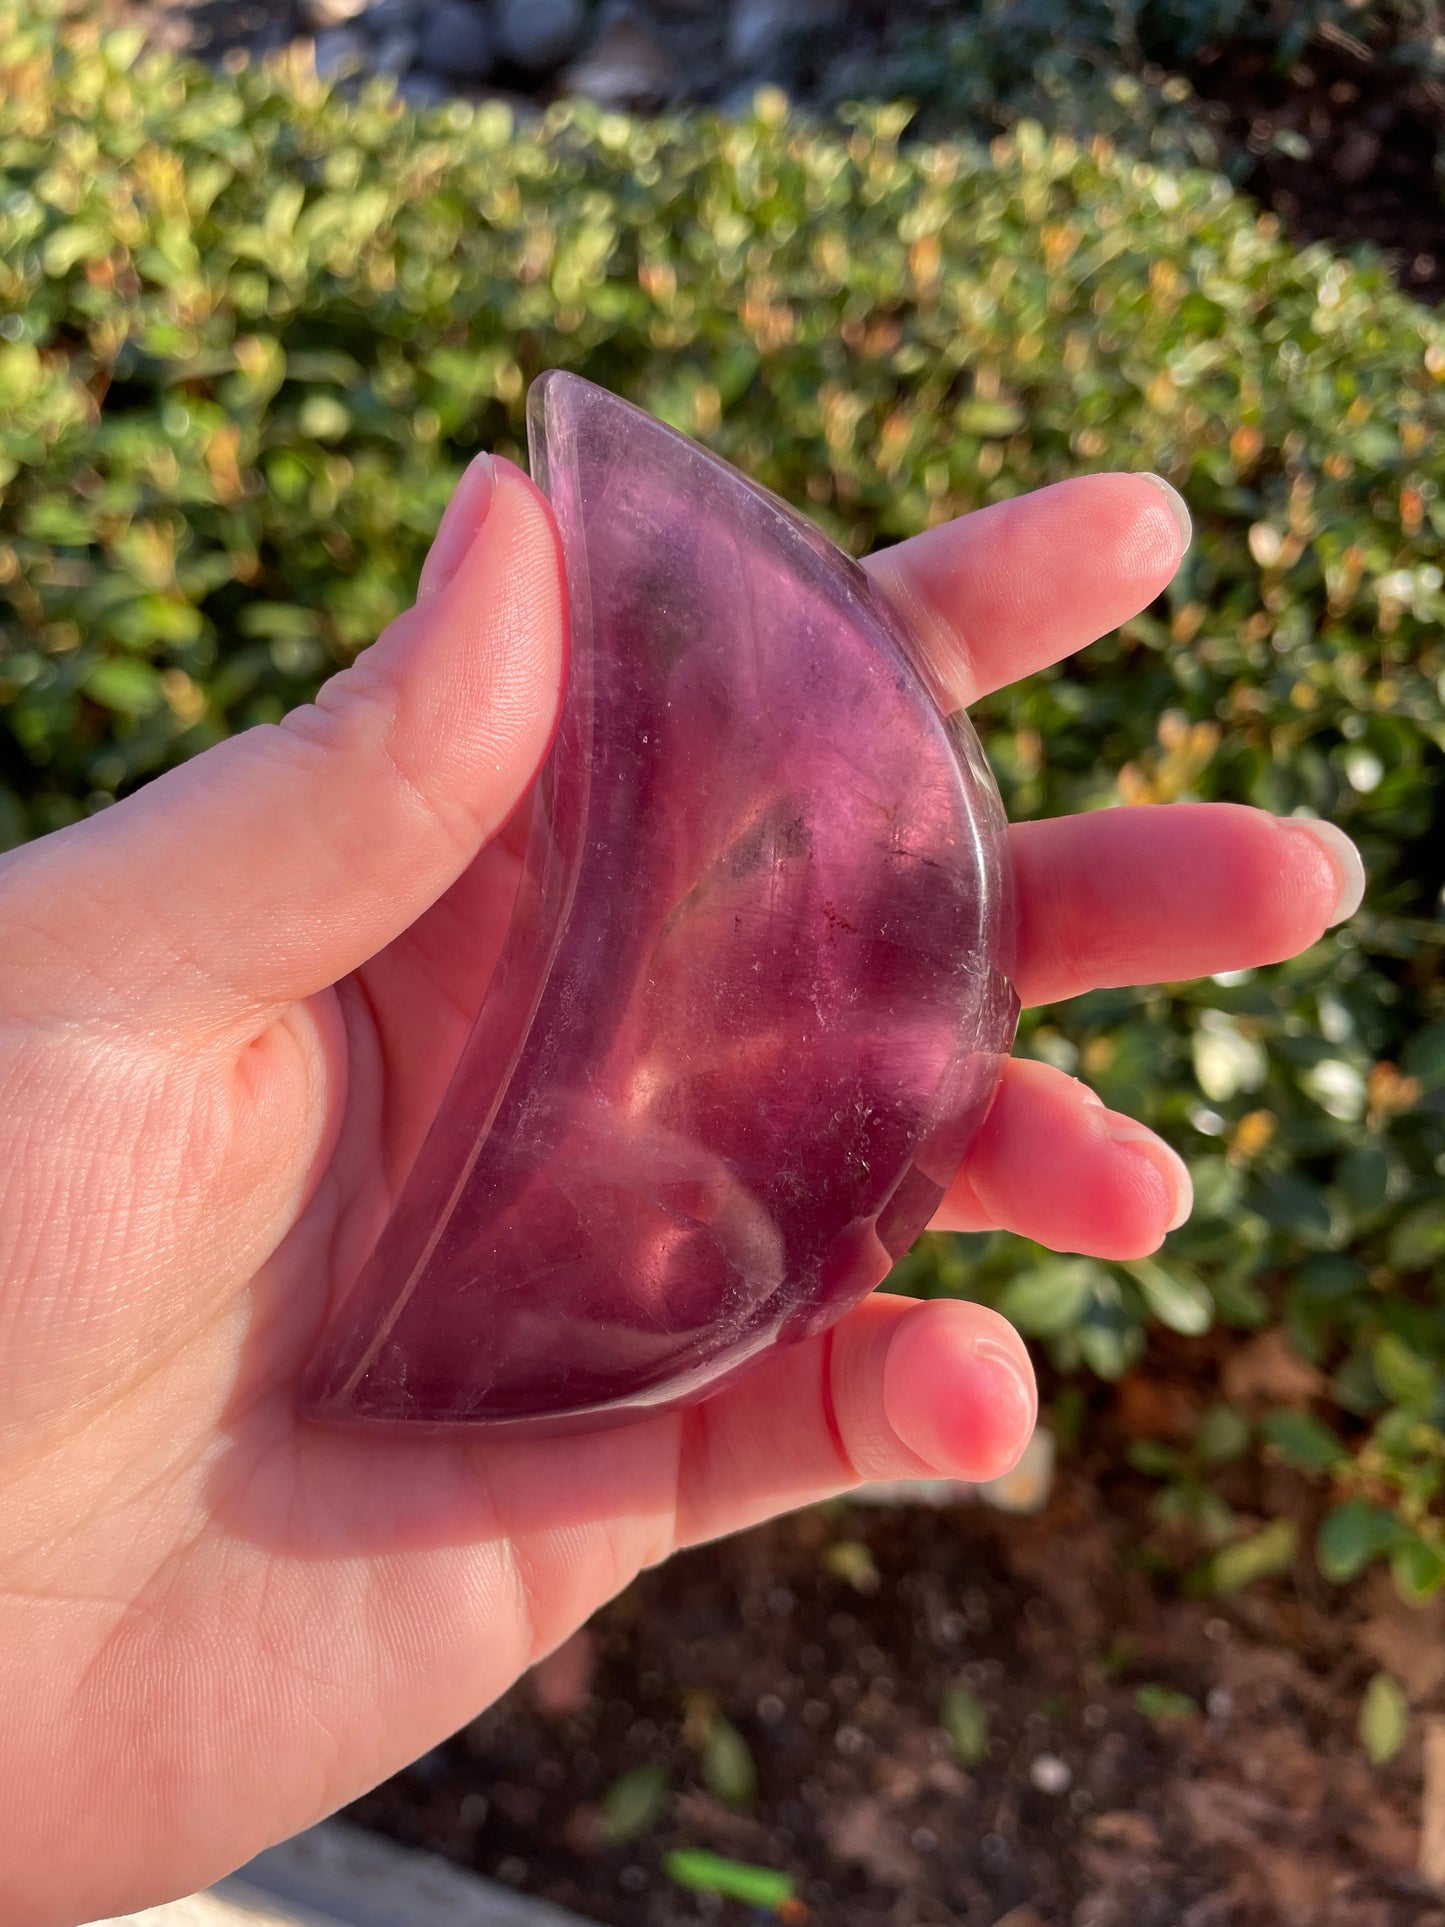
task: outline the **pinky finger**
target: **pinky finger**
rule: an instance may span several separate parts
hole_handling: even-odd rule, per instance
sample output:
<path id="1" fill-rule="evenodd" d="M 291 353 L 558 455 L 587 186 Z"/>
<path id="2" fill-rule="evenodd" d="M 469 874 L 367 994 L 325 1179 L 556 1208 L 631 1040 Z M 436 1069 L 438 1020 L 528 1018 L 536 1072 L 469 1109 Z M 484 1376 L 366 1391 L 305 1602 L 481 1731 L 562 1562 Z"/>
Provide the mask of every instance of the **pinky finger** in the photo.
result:
<path id="1" fill-rule="evenodd" d="M 877 1293 L 859 1304 L 829 1331 L 795 1346 L 781 1345 L 731 1386 L 682 1413 L 674 1546 L 696 1543 L 847 1490 L 862 1482 L 921 1477 L 983 1481 L 1007 1473 L 1027 1444 L 1037 1415 L 1037 1393 L 1025 1345 L 998 1314 L 979 1304 L 944 1299 L 922 1303 Z"/>

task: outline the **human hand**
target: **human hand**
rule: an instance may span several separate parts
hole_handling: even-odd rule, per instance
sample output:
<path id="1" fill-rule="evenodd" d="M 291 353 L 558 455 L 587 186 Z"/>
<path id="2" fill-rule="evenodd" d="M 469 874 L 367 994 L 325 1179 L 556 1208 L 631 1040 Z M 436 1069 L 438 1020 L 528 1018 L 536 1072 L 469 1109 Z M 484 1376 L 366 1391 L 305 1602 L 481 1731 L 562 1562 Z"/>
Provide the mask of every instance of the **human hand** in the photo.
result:
<path id="1" fill-rule="evenodd" d="M 547 507 L 517 470 L 480 462 L 463 480 L 424 570 L 418 603 L 308 707 L 228 741 L 104 813 L 0 860 L 0 1157 L 5 1201 L 0 1285 L 0 1780 L 6 1819 L 0 1906 L 7 1927 L 50 1927 L 187 1892 L 355 1796 L 475 1714 L 640 1570 L 674 1550 L 878 1477 L 998 1475 L 1027 1442 L 1036 1404 L 1024 1347 L 998 1317 L 969 1304 L 873 1297 L 821 1339 L 775 1352 L 707 1403 L 586 1438 L 406 1437 L 323 1431 L 294 1419 L 294 1382 L 333 1293 L 346 1287 L 375 1238 L 459 1054 L 501 940 L 519 860 L 518 808 L 549 742 L 562 674 L 558 548 Z M 1025 1003 L 1269 962 L 1300 950 L 1359 901 L 1360 863 L 1339 834 L 1228 805 L 1099 812 L 1013 831 L 1021 917 L 1017 986 Z M 934 531 L 875 559 L 876 577 L 930 636 L 962 702 L 1082 646 L 1149 602 L 1176 569 L 1183 542 L 1167 495 L 1138 476 L 1071 481 Z M 1189 1206 L 1185 1169 L 1161 1142 L 1046 1065 L 1015 1060 L 939 1224 L 1009 1227 L 1049 1245 L 1120 1259 L 1151 1251 Z"/>

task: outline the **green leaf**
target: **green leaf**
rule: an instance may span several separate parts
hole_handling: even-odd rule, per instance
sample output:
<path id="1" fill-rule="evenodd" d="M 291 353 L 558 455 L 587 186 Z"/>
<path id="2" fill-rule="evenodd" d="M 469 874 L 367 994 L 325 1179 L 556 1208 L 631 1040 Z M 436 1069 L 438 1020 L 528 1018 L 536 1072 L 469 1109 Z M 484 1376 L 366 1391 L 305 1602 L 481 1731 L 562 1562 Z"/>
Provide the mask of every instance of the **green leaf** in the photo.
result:
<path id="1" fill-rule="evenodd" d="M 1373 1676 L 1362 1699 L 1358 1724 L 1359 1737 L 1373 1765 L 1382 1766 L 1397 1754 L 1407 1734 L 1409 1719 L 1406 1697 L 1400 1685 L 1389 1673 L 1381 1671 Z"/>
<path id="2" fill-rule="evenodd" d="M 1276 1172 L 1257 1179 L 1253 1199 L 1254 1206 L 1272 1226 L 1308 1245 L 1317 1247 L 1328 1242 L 1333 1234 L 1333 1222 L 1327 1200 L 1318 1186 L 1294 1172 Z"/>
<path id="3" fill-rule="evenodd" d="M 1208 1590 L 1222 1596 L 1230 1595 L 1262 1578 L 1289 1570 L 1294 1560 L 1297 1548 L 1297 1528 L 1292 1520 L 1280 1519 L 1273 1522 L 1251 1537 L 1220 1549 L 1206 1564 L 1204 1582 Z"/>
<path id="4" fill-rule="evenodd" d="M 1014 433 L 1024 423 L 1023 411 L 1014 403 L 975 397 L 963 403 L 955 412 L 955 426 L 961 434 L 989 438 L 1006 437 Z"/>
<path id="5" fill-rule="evenodd" d="M 1159 1524 L 1185 1526 L 1193 1537 L 1209 1545 L 1222 1546 L 1234 1538 L 1237 1530 L 1236 1515 L 1220 1494 L 1199 1478 L 1191 1478 L 1166 1487 L 1151 1501 L 1150 1514 Z"/>
<path id="6" fill-rule="evenodd" d="M 1166 1685 L 1155 1683 L 1146 1683 L 1138 1688 L 1134 1696 L 1135 1709 L 1154 1724 L 1165 1725 L 1195 1716 L 1200 1712 L 1199 1704 L 1188 1695 Z"/>
<path id="7" fill-rule="evenodd" d="M 1315 1306 L 1331 1308 L 1369 1290 L 1368 1275 L 1363 1265 L 1345 1256 L 1330 1254 L 1310 1258 L 1296 1273 L 1292 1290 Z"/>
<path id="8" fill-rule="evenodd" d="M 956 1760 L 966 1770 L 980 1765 L 988 1755 L 990 1740 L 988 1715 L 982 1703 L 973 1692 L 962 1686 L 948 1688 L 943 1697 L 941 1712 L 941 1722 Z"/>
<path id="9" fill-rule="evenodd" d="M 1151 1312 L 1166 1327 L 1182 1335 L 1196 1336 L 1208 1331 L 1213 1321 L 1214 1302 L 1206 1286 L 1196 1277 L 1176 1267 L 1169 1267 L 1155 1259 L 1143 1259 L 1127 1263 L 1124 1268 L 1140 1287 Z"/>
<path id="10" fill-rule="evenodd" d="M 62 280 L 80 260 L 107 256 L 113 243 L 104 229 L 90 223 L 78 221 L 58 227 L 47 236 L 42 257 L 46 275 Z"/>
<path id="11" fill-rule="evenodd" d="M 308 396 L 301 407 L 298 424 L 303 434 L 318 441 L 339 441 L 344 438 L 352 424 L 351 411 L 335 396 L 318 391 Z"/>
<path id="12" fill-rule="evenodd" d="M 1396 1225 L 1389 1239 L 1388 1254 L 1390 1265 L 1398 1271 L 1412 1272 L 1431 1268 L 1445 1256 L 1445 1202 L 1431 1202 L 1407 1212 Z"/>
<path id="13" fill-rule="evenodd" d="M 720 1717 L 712 1720 L 703 1748 L 701 1763 L 702 1776 L 709 1790 L 731 1807 L 744 1808 L 751 1803 L 756 1793 L 757 1779 L 755 1763 L 745 1740 L 732 1724 Z"/>
<path id="14" fill-rule="evenodd" d="M 1419 1604 L 1445 1587 L 1445 1552 L 1439 1545 L 1412 1534 L 1396 1546 L 1391 1556 L 1391 1573 L 1400 1596 L 1411 1604 Z"/>
<path id="15" fill-rule="evenodd" d="M 317 635 L 319 628 L 319 619 L 317 610 L 292 604 L 267 601 L 255 601 L 247 604 L 240 614 L 237 624 L 238 632 L 247 636 L 286 640 L 308 640 Z"/>
<path id="16" fill-rule="evenodd" d="M 147 35 L 143 26 L 133 25 L 109 30 L 102 38 L 101 49 L 107 64 L 115 74 L 129 71 L 145 47 Z"/>
<path id="17" fill-rule="evenodd" d="M 116 714 L 131 718 L 140 718 L 160 708 L 164 702 L 164 693 L 159 674 L 149 663 L 118 657 L 99 662 L 86 676 L 83 687 L 93 700 Z"/>
<path id="18" fill-rule="evenodd" d="M 1191 1161 L 1189 1165 L 1194 1197 L 1192 1221 L 1201 1222 L 1230 1217 L 1237 1208 L 1243 1187 L 1242 1174 L 1223 1157 L 1206 1157 Z"/>
<path id="19" fill-rule="evenodd" d="M 1398 1542 L 1404 1529 L 1396 1515 L 1365 1499 L 1353 1498 L 1333 1509 L 1322 1522 L 1317 1541 L 1318 1564 L 1325 1577 L 1336 1583 L 1344 1583 L 1354 1578 L 1376 1557 L 1391 1550 Z"/>
<path id="20" fill-rule="evenodd" d="M 45 379 L 45 372 L 38 350 L 29 341 L 11 344 L 0 343 L 0 408 L 12 408 L 40 393 Z"/>
<path id="21" fill-rule="evenodd" d="M 879 1590 L 881 1577 L 869 1546 L 863 1541 L 845 1539 L 837 1541 L 825 1548 L 821 1556 L 821 1563 L 828 1572 L 862 1594 L 871 1595 Z"/>
<path id="22" fill-rule="evenodd" d="M 1200 1027 L 1193 1036 L 1191 1047 L 1195 1076 L 1201 1090 L 1214 1102 L 1229 1102 L 1238 1092 L 1259 1090 L 1267 1073 L 1267 1058 L 1257 1038 L 1243 1034 L 1225 1015 L 1210 1011 L 1202 1014 Z"/>
<path id="23" fill-rule="evenodd" d="M 1337 1175 L 1339 1186 L 1355 1211 L 1364 1212 L 1376 1210 L 1385 1202 L 1388 1194 L 1390 1174 L 1389 1158 L 1377 1144 L 1369 1144 L 1354 1148 L 1340 1160 Z"/>
<path id="24" fill-rule="evenodd" d="M 112 636 L 130 649 L 149 654 L 160 644 L 190 642 L 198 636 L 203 626 L 199 611 L 186 601 L 156 592 L 117 603 L 108 611 L 108 625 Z"/>
<path id="25" fill-rule="evenodd" d="M 1406 1042 L 1400 1061 L 1403 1072 L 1430 1084 L 1445 1082 L 1445 1023 L 1435 1023 L 1413 1034 Z"/>
<path id="26" fill-rule="evenodd" d="M 659 1763 L 646 1763 L 621 1774 L 608 1788 L 601 1802 L 602 1829 L 610 1841 L 620 1844 L 629 1841 L 650 1830 L 664 1815 L 670 1802 L 670 1782 L 667 1769 Z"/>
<path id="27" fill-rule="evenodd" d="M 663 1861 L 664 1870 L 670 1879 L 689 1891 L 714 1894 L 752 1906 L 778 1911 L 796 1899 L 796 1882 L 786 1873 L 729 1859 L 707 1851 L 695 1849 L 679 1849 L 668 1853 Z"/>
<path id="28" fill-rule="evenodd" d="M 357 385 L 363 378 L 363 367 L 353 356 L 336 349 L 310 347 L 287 351 L 285 358 L 286 378 L 299 383 L 326 384 L 349 388 Z M 454 378 L 462 372 L 460 364 L 453 372 Z M 435 366 L 436 357 L 432 357 L 430 366 Z"/>
<path id="29" fill-rule="evenodd" d="M 1274 1304 L 1250 1274 L 1248 1258 L 1222 1269 L 1212 1269 L 1209 1284 L 1218 1320 L 1227 1325 L 1242 1330 L 1258 1330 L 1270 1323 L 1275 1311 Z"/>
<path id="30" fill-rule="evenodd" d="M 1097 1376 L 1108 1381 L 1116 1380 L 1138 1362 L 1147 1347 L 1143 1328 L 1124 1306 L 1116 1301 L 1096 1301 L 1089 1308 L 1077 1331 L 1077 1340 L 1082 1359 Z"/>
<path id="31" fill-rule="evenodd" d="M 1214 1465 L 1229 1463 L 1241 1457 L 1248 1449 L 1251 1435 L 1248 1421 L 1238 1408 L 1227 1403 L 1219 1403 L 1205 1412 L 1198 1423 L 1195 1434 L 1195 1450 L 1206 1463 Z"/>
<path id="32" fill-rule="evenodd" d="M 1347 1461 L 1349 1456 L 1343 1443 L 1329 1426 L 1310 1413 L 1282 1410 L 1270 1414 L 1263 1420 L 1261 1428 L 1266 1438 L 1286 1461 L 1299 1469 L 1309 1471 L 1331 1471 Z"/>
<path id="33" fill-rule="evenodd" d="M 268 201 L 263 220 L 268 239 L 276 241 L 290 235 L 305 200 L 305 188 L 299 181 L 291 180 L 282 182 L 274 188 Z"/>
<path id="34" fill-rule="evenodd" d="M 1006 1318 L 1027 1336 L 1048 1337 L 1068 1331 L 1078 1324 L 1095 1295 L 1112 1287 L 1107 1271 L 1091 1259 L 1043 1259 L 1007 1284 L 998 1301 L 998 1308 Z"/>
<path id="35" fill-rule="evenodd" d="M 1439 1391 L 1439 1378 L 1435 1368 L 1392 1332 L 1385 1332 L 1377 1339 L 1371 1353 L 1371 1365 L 1376 1381 L 1386 1396 L 1398 1404 L 1415 1407 L 1429 1406 Z"/>

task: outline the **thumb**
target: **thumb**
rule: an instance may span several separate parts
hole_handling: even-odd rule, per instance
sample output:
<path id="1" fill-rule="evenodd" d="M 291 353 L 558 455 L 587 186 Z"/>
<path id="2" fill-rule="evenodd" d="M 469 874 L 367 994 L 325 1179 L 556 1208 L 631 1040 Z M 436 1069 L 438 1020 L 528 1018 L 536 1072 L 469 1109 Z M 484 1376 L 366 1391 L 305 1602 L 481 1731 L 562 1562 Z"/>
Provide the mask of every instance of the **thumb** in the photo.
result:
<path id="1" fill-rule="evenodd" d="M 6 1002 L 28 1015 L 244 1027 L 339 979 L 393 939 L 445 891 L 510 814 L 544 759 L 555 726 L 566 662 L 565 586 L 554 522 L 543 497 L 513 465 L 481 455 L 463 475 L 422 572 L 417 602 L 307 705 L 218 745 L 102 814 L 12 853 L 0 863 L 0 928 L 4 928 Z"/>

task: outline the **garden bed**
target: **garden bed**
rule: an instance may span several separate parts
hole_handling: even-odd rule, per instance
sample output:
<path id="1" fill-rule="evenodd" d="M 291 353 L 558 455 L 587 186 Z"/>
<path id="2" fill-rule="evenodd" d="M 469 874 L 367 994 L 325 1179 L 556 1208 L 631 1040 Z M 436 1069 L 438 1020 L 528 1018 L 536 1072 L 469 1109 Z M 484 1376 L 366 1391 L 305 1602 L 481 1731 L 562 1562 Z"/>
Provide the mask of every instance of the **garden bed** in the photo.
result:
<path id="1" fill-rule="evenodd" d="M 1386 1584 L 1345 1596 L 1310 1577 L 1257 1584 L 1235 1598 L 1188 1599 L 1140 1567 L 1151 1488 L 1100 1460 L 1068 1469 L 1044 1514 L 1006 1519 L 981 1508 L 884 1510 L 852 1503 L 811 1511 L 678 1559 L 641 1580 L 594 1621 L 592 1658 L 574 1648 L 551 1676 L 522 1686 L 446 1744 L 357 1804 L 348 1817 L 617 1927 L 745 1918 L 742 1907 L 684 1891 L 664 1871 L 668 1851 L 700 1849 L 791 1873 L 811 1919 L 838 1927 L 957 1923 L 971 1927 L 1445 1927 L 1445 1908 L 1416 1875 L 1421 1785 L 1418 1734 L 1385 1769 L 1371 1767 L 1356 1731 L 1364 1686 L 1384 1660 L 1426 1695 L 1445 1671 L 1440 1615 L 1401 1606 Z M 756 1796 L 733 1807 L 707 1784 L 746 1790 L 747 1769 L 709 1758 L 708 1730 L 720 1718 L 742 1738 L 756 1768 Z M 638 1828 L 633 1839 L 609 1839 L 608 1813 Z"/>
<path id="2" fill-rule="evenodd" d="M 1257 43 L 1225 43 L 1191 65 L 1190 77 L 1202 97 L 1219 108 L 1224 139 L 1243 160 L 1237 175 L 1245 188 L 1282 218 L 1293 239 L 1342 245 L 1371 244 L 1386 254 L 1403 289 L 1433 303 L 1445 296 L 1445 195 L 1438 168 L 1445 127 L 1445 87 L 1416 68 L 1374 57 L 1364 43 L 1344 33 L 1315 40 L 1301 59 L 1282 69 Z"/>

